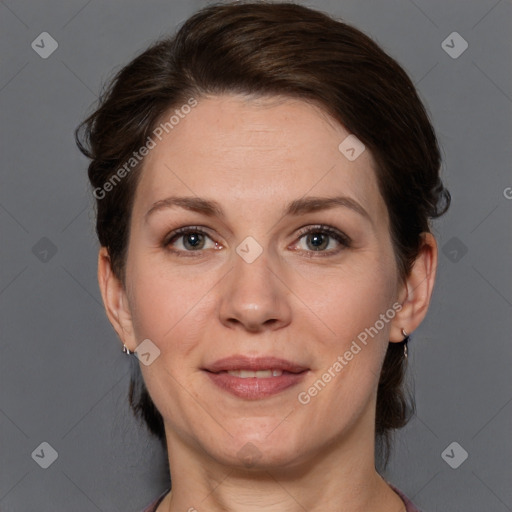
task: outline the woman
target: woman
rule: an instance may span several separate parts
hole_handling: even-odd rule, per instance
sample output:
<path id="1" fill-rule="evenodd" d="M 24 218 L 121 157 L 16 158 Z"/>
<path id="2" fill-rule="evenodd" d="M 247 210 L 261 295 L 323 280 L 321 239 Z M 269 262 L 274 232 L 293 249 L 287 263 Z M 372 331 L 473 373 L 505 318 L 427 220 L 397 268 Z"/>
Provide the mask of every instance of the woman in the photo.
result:
<path id="1" fill-rule="evenodd" d="M 424 319 L 434 287 L 438 249 L 429 223 L 448 209 L 450 198 L 439 177 L 440 157 L 436 136 L 412 83 L 400 66 L 359 30 L 298 4 L 235 3 L 206 7 L 187 20 L 174 38 L 156 43 L 118 73 L 93 114 L 80 127 L 76 135 L 80 148 L 90 159 L 89 176 L 97 202 L 97 231 L 100 243 L 98 278 L 108 317 L 134 364 L 129 403 L 166 447 L 173 487 L 145 510 L 150 511 L 366 511 L 393 512 L 418 510 L 403 494 L 378 474 L 375 459 L 387 461 L 392 431 L 406 424 L 412 409 L 403 387 L 408 337 Z"/>

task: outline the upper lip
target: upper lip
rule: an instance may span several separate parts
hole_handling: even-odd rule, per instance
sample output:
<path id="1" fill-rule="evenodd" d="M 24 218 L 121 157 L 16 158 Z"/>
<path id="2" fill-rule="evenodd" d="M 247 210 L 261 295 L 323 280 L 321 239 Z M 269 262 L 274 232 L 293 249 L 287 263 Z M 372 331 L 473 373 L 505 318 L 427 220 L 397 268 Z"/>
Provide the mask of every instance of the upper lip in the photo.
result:
<path id="1" fill-rule="evenodd" d="M 297 363 L 283 359 L 269 356 L 259 357 L 250 357 L 239 355 L 232 356 L 220 359 L 202 369 L 216 373 L 223 371 L 242 370 L 248 370 L 255 371 L 271 369 L 280 370 L 295 373 L 299 373 L 309 369 Z"/>

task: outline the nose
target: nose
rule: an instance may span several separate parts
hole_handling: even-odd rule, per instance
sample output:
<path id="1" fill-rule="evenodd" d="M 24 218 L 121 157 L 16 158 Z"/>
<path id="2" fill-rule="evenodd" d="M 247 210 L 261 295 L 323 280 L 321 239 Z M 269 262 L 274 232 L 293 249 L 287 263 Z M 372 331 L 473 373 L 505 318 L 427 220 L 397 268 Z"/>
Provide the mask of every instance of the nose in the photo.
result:
<path id="1" fill-rule="evenodd" d="M 289 299 L 291 292 L 286 285 L 285 269 L 275 261 L 271 262 L 265 249 L 256 260 L 249 263 L 237 254 L 233 255 L 233 267 L 223 281 L 223 285 L 220 291 L 220 302 L 219 313 L 221 323 L 227 327 L 255 332 L 281 329 L 291 322 L 291 309 Z"/>

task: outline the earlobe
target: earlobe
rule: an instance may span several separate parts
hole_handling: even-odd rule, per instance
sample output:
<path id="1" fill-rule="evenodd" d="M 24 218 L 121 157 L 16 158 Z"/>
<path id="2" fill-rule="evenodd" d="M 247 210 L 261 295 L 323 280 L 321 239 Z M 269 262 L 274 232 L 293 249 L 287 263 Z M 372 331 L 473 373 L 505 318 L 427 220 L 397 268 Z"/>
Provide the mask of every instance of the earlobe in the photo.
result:
<path id="1" fill-rule="evenodd" d="M 437 243 L 434 237 L 431 233 L 422 233 L 422 246 L 410 272 L 402 286 L 400 293 L 400 303 L 402 307 L 393 320 L 390 335 L 390 342 L 399 342 L 403 341 L 404 337 L 402 330 L 403 329 L 410 334 L 414 332 L 426 316 L 434 287 L 437 265 Z"/>
<path id="2" fill-rule="evenodd" d="M 98 280 L 101 293 L 107 316 L 114 329 L 123 343 L 131 350 L 134 350 L 135 344 L 131 314 L 124 286 L 114 273 L 112 269 L 110 257 L 106 248 L 101 246 L 98 256 Z"/>

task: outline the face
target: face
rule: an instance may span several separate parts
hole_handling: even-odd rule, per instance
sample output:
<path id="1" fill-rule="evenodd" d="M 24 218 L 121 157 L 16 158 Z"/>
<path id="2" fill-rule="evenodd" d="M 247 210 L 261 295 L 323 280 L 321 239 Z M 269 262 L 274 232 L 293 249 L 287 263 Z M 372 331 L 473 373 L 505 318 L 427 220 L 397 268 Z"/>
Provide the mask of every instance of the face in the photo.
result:
<path id="1" fill-rule="evenodd" d="M 129 314 L 130 349 L 148 338 L 161 353 L 150 365 L 140 364 L 149 393 L 163 417 L 170 443 L 181 443 L 228 465 L 280 466 L 297 464 L 333 443 L 365 436 L 366 443 L 373 442 L 375 398 L 381 365 L 391 336 L 402 340 L 395 316 L 401 293 L 390 235 L 388 211 L 378 188 L 372 155 L 367 149 L 351 161 L 338 148 L 350 133 L 315 107 L 299 100 L 257 100 L 228 94 L 203 99 L 148 153 L 135 196 L 126 264 L 125 306 Z"/>

